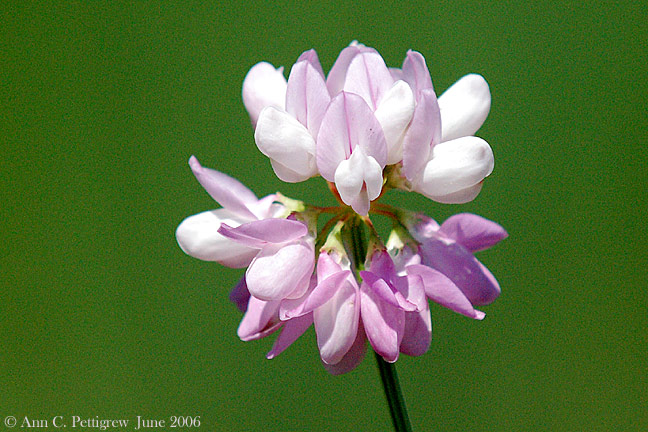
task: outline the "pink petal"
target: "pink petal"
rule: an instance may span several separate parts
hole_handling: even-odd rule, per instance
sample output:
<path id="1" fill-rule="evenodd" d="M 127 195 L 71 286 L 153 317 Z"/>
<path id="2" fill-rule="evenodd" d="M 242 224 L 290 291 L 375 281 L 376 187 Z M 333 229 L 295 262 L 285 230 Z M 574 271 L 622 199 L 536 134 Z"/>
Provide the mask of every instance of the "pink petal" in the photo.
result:
<path id="1" fill-rule="evenodd" d="M 342 91 L 349 66 L 354 57 L 363 52 L 377 52 L 373 49 L 357 44 L 352 44 L 341 51 L 336 61 L 331 69 L 327 78 L 327 85 L 330 95 L 334 96 Z"/>
<path id="2" fill-rule="evenodd" d="M 447 219 L 441 226 L 440 231 L 445 235 L 461 244 L 473 253 L 493 246 L 502 240 L 508 237 L 508 233 L 498 224 L 494 222 L 477 215 L 468 213 L 463 213 L 454 215 Z"/>
<path id="3" fill-rule="evenodd" d="M 296 63 L 291 70 L 288 82 L 286 97 L 286 111 L 293 116 L 302 124 L 306 126 L 312 136 L 316 138 L 321 122 L 322 118 L 330 100 L 320 65 L 319 70 L 308 58 Z"/>
<path id="4" fill-rule="evenodd" d="M 361 289 L 361 315 L 367 336 L 374 350 L 388 362 L 394 362 L 398 359 L 399 351 L 399 347 L 402 339 L 405 323 L 405 312 L 400 309 L 389 304 L 382 300 L 367 283 L 363 282 Z"/>
<path id="5" fill-rule="evenodd" d="M 256 216 L 248 208 L 249 205 L 255 204 L 258 200 L 254 193 L 237 180 L 218 171 L 202 167 L 195 156 L 191 156 L 189 163 L 195 177 L 212 198 L 222 206 L 232 212 L 251 219 L 256 219 Z"/>
<path id="6" fill-rule="evenodd" d="M 336 273 L 329 276 L 317 284 L 317 285 L 307 300 L 304 305 L 304 311 L 309 312 L 321 306 L 332 299 L 339 290 L 348 290 L 350 285 L 351 289 L 356 285 L 351 272 L 347 270 Z"/>
<path id="7" fill-rule="evenodd" d="M 314 255 L 312 246 L 302 242 L 294 242 L 286 245 L 268 245 L 263 248 L 248 267 L 246 274 L 246 280 L 248 288 L 251 294 L 259 299 L 268 301 L 299 297 L 307 290 L 310 277 L 314 267 Z"/>
<path id="8" fill-rule="evenodd" d="M 241 340 L 246 341 L 254 340 L 262 338 L 277 330 L 283 324 L 278 318 L 279 301 L 275 301 L 271 302 L 263 301 L 254 297 L 250 297 L 247 310 L 238 328 L 237 333 Z"/>
<path id="9" fill-rule="evenodd" d="M 303 316 L 286 321 L 281 332 L 277 338 L 272 348 L 265 357 L 268 359 L 272 359 L 281 353 L 296 341 L 310 326 L 313 322 L 313 317 L 311 313 Z"/>
<path id="10" fill-rule="evenodd" d="M 403 79 L 410 85 L 416 96 L 421 90 L 430 89 L 433 91 L 433 87 L 429 71 L 424 58 L 419 52 L 409 50 L 403 63 L 402 71 Z"/>
<path id="11" fill-rule="evenodd" d="M 243 224 L 237 227 L 233 228 L 225 224 L 220 225 L 219 233 L 232 240 L 247 246 L 260 248 L 269 243 L 283 243 L 292 241 L 304 237 L 308 232 L 307 226 L 302 222 L 286 219 L 264 219 Z"/>
<path id="12" fill-rule="evenodd" d="M 412 356 L 419 356 L 424 354 L 428 351 L 432 337 L 432 326 L 430 312 L 428 306 L 420 312 L 409 312 L 405 314 L 405 326 L 403 339 L 400 346 L 400 352 Z"/>
<path id="13" fill-rule="evenodd" d="M 441 123 L 439 109 L 435 95 L 433 90 L 423 90 L 420 94 L 411 122 L 403 138 L 403 172 L 409 180 L 413 182 L 422 174 L 429 159 L 432 148 L 440 142 L 441 132 Z"/>
<path id="14" fill-rule="evenodd" d="M 340 162 L 349 158 L 356 146 L 362 147 L 366 155 L 373 157 L 381 168 L 385 166 L 387 155 L 387 148 L 385 138 L 381 127 L 372 111 L 362 98 L 354 94 L 342 92 L 331 101 L 322 121 L 317 140 L 317 166 L 322 176 L 329 181 L 335 181 L 335 172 Z"/>
<path id="15" fill-rule="evenodd" d="M 366 52 L 356 55 L 350 62 L 346 75 L 343 90 L 347 92 L 356 94 L 362 97 L 372 110 L 376 109 L 381 98 L 391 87 L 394 81 L 382 57 L 376 52 Z"/>
<path id="16" fill-rule="evenodd" d="M 297 63 L 304 61 L 306 61 L 311 64 L 320 75 L 325 79 L 325 75 L 317 54 L 315 50 L 311 48 L 311 50 L 306 51 L 300 55 L 296 62 Z"/>
<path id="17" fill-rule="evenodd" d="M 246 76 L 243 82 L 242 96 L 244 104 L 250 116 L 253 126 L 255 126 L 259 115 L 263 108 L 270 106 L 283 110 L 285 101 L 287 84 L 283 72 L 283 67 L 276 69 L 270 64 L 266 62 L 261 62 L 252 67 Z"/>
<path id="18" fill-rule="evenodd" d="M 366 351 L 366 344 L 367 338 L 361 320 L 360 320 L 355 340 L 352 346 L 338 363 L 334 364 L 322 363 L 328 372 L 334 375 L 340 375 L 349 372 L 359 365 L 364 358 Z"/>
<path id="19" fill-rule="evenodd" d="M 323 362 L 333 364 L 340 362 L 353 344 L 356 338 L 360 312 L 360 298 L 359 289 L 347 280 L 343 284 L 339 285 L 337 290 L 327 302 L 314 310 L 313 315 L 319 350 Z"/>

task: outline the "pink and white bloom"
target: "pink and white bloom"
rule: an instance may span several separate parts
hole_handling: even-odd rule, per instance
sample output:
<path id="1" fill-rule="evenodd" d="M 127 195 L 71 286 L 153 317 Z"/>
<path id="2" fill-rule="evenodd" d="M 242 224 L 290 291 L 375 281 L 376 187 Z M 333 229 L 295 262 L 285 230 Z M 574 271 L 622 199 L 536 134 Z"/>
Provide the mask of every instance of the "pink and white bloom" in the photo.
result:
<path id="1" fill-rule="evenodd" d="M 409 51 L 403 65 L 402 76 L 415 91 L 417 102 L 415 113 L 404 138 L 403 149 L 403 173 L 410 182 L 412 189 L 436 201 L 444 203 L 462 203 L 470 201 L 475 198 L 481 189 L 483 179 L 491 173 L 494 165 L 492 150 L 485 140 L 472 136 L 482 125 L 489 111 L 491 98 L 488 85 L 481 75 L 469 74 L 460 79 L 437 99 L 435 95 L 424 58 L 420 53 Z"/>
<path id="2" fill-rule="evenodd" d="M 407 221 L 408 228 L 413 237 L 420 243 L 418 252 L 423 266 L 417 267 L 413 271 L 422 276 L 429 275 L 430 283 L 426 285 L 426 291 L 431 299 L 467 316 L 474 313 L 471 305 L 484 305 L 492 303 L 500 294 L 500 288 L 498 282 L 488 269 L 474 257 L 474 253 L 493 246 L 509 235 L 499 224 L 473 214 L 464 213 L 452 216 L 439 226 L 434 220 L 420 214 L 417 221 Z M 433 274 L 430 270 L 421 269 L 426 266 L 437 271 Z M 443 298 L 450 299 L 450 304 L 443 304 Z M 460 289 L 462 296 L 454 289 L 453 285 Z"/>
<path id="3" fill-rule="evenodd" d="M 321 66 L 314 49 L 302 54 L 291 70 L 289 78 L 285 87 L 277 85 L 274 89 L 271 104 L 261 85 L 271 77 L 276 76 L 262 63 L 252 68 L 244 82 L 244 100 L 252 118 L 256 116 L 257 109 L 264 103 L 270 103 L 260 110 L 256 124 L 255 139 L 257 146 L 261 152 L 270 158 L 273 169 L 280 179 L 287 182 L 300 182 L 318 174 L 315 158 L 317 137 L 324 113 L 330 100 Z M 278 102 L 281 90 L 285 101 L 281 106 Z"/>
<path id="4" fill-rule="evenodd" d="M 224 208 L 203 212 L 186 218 L 178 227 L 176 231 L 176 238 L 179 245 L 184 252 L 193 257 L 207 261 L 215 261 L 229 267 L 239 268 L 246 267 L 258 253 L 258 249 L 235 242 L 223 236 L 218 232 L 222 223 L 234 227 L 254 221 L 276 217 L 285 212 L 285 208 L 275 202 L 276 195 L 269 195 L 259 200 L 254 193 L 237 180 L 218 171 L 202 167 L 196 158 L 192 156 L 189 161 L 192 171 L 199 182 L 214 200 Z"/>

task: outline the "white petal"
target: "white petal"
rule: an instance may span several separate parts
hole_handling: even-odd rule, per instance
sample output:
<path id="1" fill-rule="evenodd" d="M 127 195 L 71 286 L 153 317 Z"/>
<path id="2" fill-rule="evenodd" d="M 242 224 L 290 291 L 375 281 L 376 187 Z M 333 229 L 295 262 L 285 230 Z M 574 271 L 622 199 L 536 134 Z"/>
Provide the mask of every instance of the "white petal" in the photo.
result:
<path id="1" fill-rule="evenodd" d="M 387 164 L 394 164 L 402 160 L 402 136 L 406 128 L 410 122 L 414 113 L 415 103 L 414 95 L 408 84 L 403 81 L 397 81 L 386 94 L 382 97 L 374 114 L 381 125 L 386 139 L 388 151 Z"/>
<path id="2" fill-rule="evenodd" d="M 486 141 L 476 137 L 464 137 L 436 145 L 432 150 L 432 156 L 425 168 L 421 182 L 416 189 L 427 196 L 443 196 L 455 193 L 476 185 L 492 172 L 494 161 L 492 150 Z"/>
<path id="3" fill-rule="evenodd" d="M 217 232 L 222 222 L 234 227 L 250 221 L 224 209 L 218 209 L 197 214 L 186 218 L 178 227 L 176 231 L 176 238 L 181 249 L 190 256 L 207 261 L 215 261 L 229 267 L 239 268 L 247 266 L 257 254 L 259 250 L 242 245 L 226 238 Z"/>
<path id="4" fill-rule="evenodd" d="M 461 190 L 456 192 L 445 195 L 425 195 L 429 198 L 437 202 L 445 204 L 461 204 L 469 202 L 475 199 L 479 194 L 483 185 L 483 181 L 477 184 Z"/>
<path id="5" fill-rule="evenodd" d="M 286 170 L 274 170 L 282 180 L 289 182 L 303 181 L 317 174 L 317 170 L 315 158 L 315 141 L 306 128 L 294 118 L 284 111 L 269 107 L 261 111 L 255 132 L 255 141 L 260 151 L 267 156 L 280 164 L 291 173 L 283 178 L 281 173 Z"/>
<path id="6" fill-rule="evenodd" d="M 366 215 L 369 208 L 369 202 L 377 198 L 380 194 L 382 187 L 382 168 L 374 158 L 365 154 L 364 150 L 360 147 L 356 147 L 352 153 L 350 158 L 341 162 L 335 172 L 335 179 L 336 187 L 343 201 L 348 205 L 352 206 L 356 212 L 362 215 Z"/>
<path id="7" fill-rule="evenodd" d="M 463 77 L 444 92 L 438 99 L 442 125 L 442 141 L 447 141 L 458 138 L 473 135 L 483 124 L 489 112 L 491 103 L 491 97 L 488 84 L 482 76 L 477 74 L 470 74 Z"/>
<path id="8" fill-rule="evenodd" d="M 243 82 L 242 96 L 244 104 L 250 116 L 253 125 L 256 125 L 260 113 L 265 107 L 270 106 L 284 110 L 285 104 L 287 82 L 283 74 L 283 67 L 276 69 L 270 64 L 266 62 L 261 62 L 252 67 L 246 76 Z"/>

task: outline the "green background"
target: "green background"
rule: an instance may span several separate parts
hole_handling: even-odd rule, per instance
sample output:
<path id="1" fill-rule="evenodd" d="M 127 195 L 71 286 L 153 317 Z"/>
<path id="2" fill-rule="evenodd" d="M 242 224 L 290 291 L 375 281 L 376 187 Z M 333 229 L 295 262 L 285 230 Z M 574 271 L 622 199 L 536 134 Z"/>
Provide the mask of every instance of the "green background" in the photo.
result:
<path id="1" fill-rule="evenodd" d="M 143 2 L 3 2 L 0 8 L 0 235 L 0 432 L 5 416 L 51 419 L 54 415 L 109 418 L 201 416 L 201 430 L 389 431 L 390 421 L 372 355 L 350 374 L 333 378 L 320 366 L 312 329 L 287 351 L 271 362 L 264 358 L 274 339 L 243 343 L 235 335 L 241 314 L 227 301 L 227 293 L 243 272 L 188 258 L 177 246 L 173 232 L 183 217 L 217 207 L 192 176 L 186 161 L 194 153 L 204 164 L 235 176 L 261 196 L 278 191 L 314 203 L 332 202 L 321 178 L 294 185 L 280 183 L 257 148 L 239 93 L 244 75 L 251 66 L 262 59 L 288 69 L 302 51 L 315 47 L 326 71 L 343 48 L 355 39 L 378 49 L 390 66 L 399 66 L 410 47 L 425 55 L 438 93 L 468 72 L 484 74 L 494 97 L 490 116 L 479 133 L 494 149 L 497 167 L 473 203 L 446 207 L 414 194 L 390 193 L 384 201 L 424 211 L 440 221 L 456 212 L 471 211 L 502 223 L 511 238 L 478 256 L 500 280 L 502 295 L 480 323 L 433 305 L 434 339 L 429 354 L 417 358 L 403 357 L 396 363 L 415 431 L 640 431 L 648 429 L 646 177 L 647 165 L 646 50 L 648 13 L 641 2 L 292 2 L 240 2 L 206 4 Z"/>

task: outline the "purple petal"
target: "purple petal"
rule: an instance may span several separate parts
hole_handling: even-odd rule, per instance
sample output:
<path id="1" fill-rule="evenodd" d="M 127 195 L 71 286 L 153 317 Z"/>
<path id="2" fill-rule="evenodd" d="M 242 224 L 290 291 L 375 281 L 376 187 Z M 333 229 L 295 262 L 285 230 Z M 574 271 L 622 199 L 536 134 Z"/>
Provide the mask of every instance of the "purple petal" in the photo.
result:
<path id="1" fill-rule="evenodd" d="M 310 326 L 313 322 L 313 317 L 311 313 L 303 316 L 286 321 L 281 332 L 277 338 L 272 348 L 265 357 L 268 359 L 272 359 L 281 353 L 299 338 Z"/>
<path id="2" fill-rule="evenodd" d="M 317 158 L 317 166 L 323 178 L 331 182 L 335 181 L 335 172 L 340 162 L 349 158 L 356 146 L 361 146 L 367 156 L 373 157 L 381 167 L 385 166 L 387 155 L 387 147 L 383 131 L 371 109 L 362 98 L 354 94 L 342 92 L 331 101 L 323 118 L 317 140 L 316 154 Z"/>
<path id="3" fill-rule="evenodd" d="M 335 364 L 322 363 L 328 372 L 334 375 L 340 375 L 349 372 L 359 365 L 365 356 L 366 350 L 366 344 L 367 338 L 361 320 L 359 323 L 355 341 L 351 347 L 339 362 Z"/>
<path id="4" fill-rule="evenodd" d="M 433 87 L 429 71 L 424 58 L 421 54 L 415 51 L 409 50 L 403 63 L 402 71 L 404 80 L 408 83 L 416 95 L 421 91 L 427 89 L 431 89 L 433 92 Z"/>
<path id="5" fill-rule="evenodd" d="M 303 223 L 298 221 L 285 219 L 266 219 L 247 223 L 234 228 L 222 223 L 218 231 L 222 235 L 232 240 L 247 246 L 260 248 L 269 243 L 273 243 L 278 244 L 293 241 L 304 237 L 308 232 L 307 226 Z"/>
<path id="6" fill-rule="evenodd" d="M 454 215 L 447 219 L 441 226 L 440 232 L 452 239 L 461 244 L 473 253 L 493 246 L 502 240 L 508 237 L 508 233 L 498 224 L 475 214 L 463 213 Z"/>
<path id="7" fill-rule="evenodd" d="M 246 274 L 246 283 L 251 294 L 260 299 L 269 301 L 287 298 L 297 298 L 304 294 L 308 287 L 310 278 L 314 267 L 313 247 L 305 242 L 294 242 L 286 245 L 268 245 L 263 248 L 248 267 Z"/>
<path id="8" fill-rule="evenodd" d="M 332 275 L 319 282 L 307 300 L 304 305 L 304 311 L 309 312 L 321 306 L 325 303 L 332 299 L 339 290 L 347 290 L 354 287 L 355 283 L 351 272 L 347 270 Z"/>
<path id="9" fill-rule="evenodd" d="M 407 268 L 408 274 L 419 276 L 423 283 L 427 296 L 433 301 L 456 312 L 475 319 L 483 319 L 484 313 L 474 309 L 471 303 L 458 286 L 442 273 L 424 265 L 412 265 Z"/>
<path id="10" fill-rule="evenodd" d="M 462 292 L 473 305 L 483 305 L 491 303 L 499 296 L 500 292 L 499 284 L 488 270 L 464 247 L 457 243 L 448 244 L 440 240 L 430 239 L 421 245 L 420 252 L 422 259 L 422 264 L 429 266 L 437 270 L 451 280 Z"/>
<path id="11" fill-rule="evenodd" d="M 349 65 L 346 76 L 343 91 L 353 93 L 361 96 L 374 112 L 378 105 L 380 100 L 383 96 L 391 87 L 394 81 L 382 57 L 376 52 L 365 52 L 355 56 Z"/>
<path id="12" fill-rule="evenodd" d="M 440 142 L 441 134 L 441 125 L 440 114 L 438 104 L 433 90 L 423 90 L 420 95 L 409 127 L 407 130 L 403 139 L 403 172 L 410 181 L 414 181 L 422 174 L 426 164 L 430 157 L 431 150 L 436 144 Z"/>
<path id="13" fill-rule="evenodd" d="M 218 171 L 202 167 L 195 156 L 191 156 L 189 160 L 189 164 L 196 178 L 211 197 L 223 207 L 236 214 L 256 220 L 256 216 L 248 209 L 248 205 L 255 204 L 258 200 L 254 193 L 237 180 Z"/>
<path id="14" fill-rule="evenodd" d="M 246 341 L 254 340 L 262 338 L 270 334 L 278 329 L 282 323 L 278 318 L 279 301 L 275 301 L 269 302 L 258 299 L 254 297 L 250 297 L 248 304 L 247 310 L 238 328 L 237 333 L 241 340 Z"/>
<path id="15" fill-rule="evenodd" d="M 243 82 L 242 97 L 244 104 L 250 116 L 251 121 L 254 127 L 257 122 L 259 114 L 265 107 L 270 106 L 283 110 L 285 101 L 287 84 L 283 72 L 283 67 L 276 69 L 270 64 L 266 62 L 261 62 L 252 67 L 246 76 Z"/>
<path id="16" fill-rule="evenodd" d="M 387 361 L 393 363 L 398 359 L 400 342 L 401 344 L 405 323 L 405 312 L 400 309 L 389 304 L 382 300 L 367 283 L 363 282 L 361 289 L 361 315 L 367 336 L 374 350 Z"/>
<path id="17" fill-rule="evenodd" d="M 420 312 L 409 312 L 405 314 L 405 326 L 403 339 L 400 346 L 400 352 L 412 356 L 419 356 L 424 354 L 428 351 L 432 337 L 432 326 L 430 312 L 428 306 Z"/>
<path id="18" fill-rule="evenodd" d="M 316 65 L 312 64 L 309 60 L 304 60 L 296 62 L 292 69 L 289 77 L 286 98 L 286 111 L 297 119 L 302 124 L 307 127 L 312 136 L 316 137 L 325 111 L 330 101 L 330 97 L 322 73 L 318 70 Z"/>
<path id="19" fill-rule="evenodd" d="M 247 311 L 248 303 L 250 298 L 250 294 L 245 281 L 245 277 L 242 277 L 235 287 L 231 291 L 229 295 L 229 300 L 235 304 L 240 311 L 244 313 Z"/>

